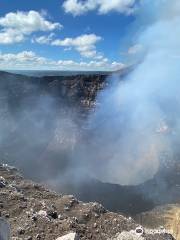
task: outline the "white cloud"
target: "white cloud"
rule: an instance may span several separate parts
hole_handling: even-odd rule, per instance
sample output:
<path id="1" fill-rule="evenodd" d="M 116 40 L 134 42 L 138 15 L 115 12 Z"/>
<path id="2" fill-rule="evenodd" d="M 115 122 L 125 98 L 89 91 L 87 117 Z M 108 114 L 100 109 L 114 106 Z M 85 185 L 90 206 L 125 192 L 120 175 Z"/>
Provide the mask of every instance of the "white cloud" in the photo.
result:
<path id="1" fill-rule="evenodd" d="M 104 14 L 114 11 L 125 14 L 131 14 L 134 12 L 135 8 L 135 4 L 136 0 L 84 0 L 65 0 L 63 4 L 63 7 L 66 13 L 70 13 L 74 15 L 75 16 L 81 15 L 93 10 L 97 10 L 100 14 Z"/>
<path id="2" fill-rule="evenodd" d="M 46 44 L 50 44 L 52 42 L 53 38 L 55 35 L 56 34 L 52 33 L 47 36 L 44 36 L 36 37 L 32 39 L 32 43 Z"/>
<path id="3" fill-rule="evenodd" d="M 11 53 L 3 54 L 1 52 L 0 57 L 0 65 L 9 66 L 7 65 L 14 67 L 12 66 L 19 65 L 30 64 L 34 64 L 36 65 L 37 63 L 40 64 L 40 65 L 45 63 L 46 61 L 46 59 L 42 57 L 37 56 L 34 52 L 30 51 L 25 51 L 15 54 Z"/>
<path id="4" fill-rule="evenodd" d="M 101 2 L 99 7 L 99 11 L 100 13 L 105 14 L 111 11 L 116 11 L 121 13 L 130 14 L 134 12 L 134 8 L 135 0 L 110 0 L 112 1 L 108 0 L 103 0 L 105 1 L 99 1 Z"/>
<path id="5" fill-rule="evenodd" d="M 81 56 L 88 58 L 92 58 L 101 59 L 104 57 L 101 54 L 97 53 L 96 48 L 96 44 L 102 39 L 101 37 L 94 34 L 87 34 L 81 35 L 77 37 L 73 38 L 57 39 L 53 40 L 54 35 L 53 33 L 47 36 L 43 36 L 37 37 L 32 40 L 33 43 L 46 44 L 52 45 L 53 46 L 57 46 L 64 47 L 64 50 L 68 51 L 74 49 L 79 52 Z"/>
<path id="6" fill-rule="evenodd" d="M 74 49 L 78 51 L 81 55 L 81 56 L 89 58 L 99 58 L 100 56 L 101 55 L 97 53 L 96 48 L 96 43 L 103 39 L 101 37 L 94 34 L 85 34 L 74 38 L 66 38 L 62 40 L 58 39 L 51 42 L 51 45 L 65 47 L 69 49 L 73 48 Z"/>
<path id="7" fill-rule="evenodd" d="M 71 60 L 60 60 L 56 61 L 46 58 L 39 56 L 35 53 L 31 51 L 24 51 L 16 54 L 14 53 L 6 53 L 4 54 L 0 53 L 0 68 L 4 70 L 5 69 L 41 69 L 62 70 L 83 70 L 87 71 L 88 70 L 103 71 L 107 70 L 108 71 L 121 69 L 125 67 L 125 65 L 121 63 L 115 62 L 111 62 L 107 59 L 105 58 L 100 60 L 96 60 L 87 62 L 80 61 L 82 62 L 78 62 Z"/>
<path id="8" fill-rule="evenodd" d="M 25 39 L 23 38 L 25 38 L 23 33 L 20 32 L 13 29 L 2 29 L 4 30 L 0 31 L 0 44 L 9 44 L 21 42 Z"/>
<path id="9" fill-rule="evenodd" d="M 0 18 L 0 28 L 1 26 L 0 35 L 0 44 L 10 44 L 20 42 L 22 42 L 25 38 L 27 36 L 34 32 L 41 31 L 52 31 L 59 28 L 62 28 L 62 25 L 59 23 L 53 23 L 47 20 L 46 20 L 44 15 L 39 13 L 39 12 L 34 11 L 31 11 L 27 12 L 19 12 L 13 13 L 11 12 Z"/>

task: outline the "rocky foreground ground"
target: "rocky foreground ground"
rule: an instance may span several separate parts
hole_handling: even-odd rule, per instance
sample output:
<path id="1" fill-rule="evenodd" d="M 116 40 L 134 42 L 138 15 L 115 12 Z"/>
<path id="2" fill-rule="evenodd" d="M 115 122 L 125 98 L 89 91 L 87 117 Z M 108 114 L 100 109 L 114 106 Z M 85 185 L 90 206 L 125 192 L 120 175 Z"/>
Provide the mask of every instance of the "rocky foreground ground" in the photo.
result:
<path id="1" fill-rule="evenodd" d="M 0 165 L 0 211 L 1 217 L 6 219 L 10 223 L 11 231 L 11 239 L 18 240 L 32 240 L 36 239 L 53 240 L 71 240 L 84 239 L 103 240 L 131 240 L 136 239 L 143 240 L 173 240 L 174 238 L 162 227 L 159 229 L 153 229 L 153 230 L 138 226 L 134 220 L 112 212 L 105 210 L 103 206 L 97 203 L 84 203 L 79 201 L 74 197 L 70 195 L 61 195 L 51 191 L 40 185 L 28 180 L 25 180 L 17 170 L 7 165 Z"/>

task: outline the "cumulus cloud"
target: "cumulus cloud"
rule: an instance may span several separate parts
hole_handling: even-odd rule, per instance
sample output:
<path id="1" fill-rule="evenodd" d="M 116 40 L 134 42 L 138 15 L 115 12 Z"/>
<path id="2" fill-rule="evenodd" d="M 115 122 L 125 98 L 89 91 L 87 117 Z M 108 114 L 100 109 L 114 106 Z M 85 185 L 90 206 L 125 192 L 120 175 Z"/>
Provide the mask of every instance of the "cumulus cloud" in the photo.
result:
<path id="1" fill-rule="evenodd" d="M 48 44 L 54 46 L 58 46 L 63 47 L 66 49 L 64 50 L 69 50 L 74 49 L 79 52 L 82 57 L 100 59 L 98 60 L 103 59 L 103 55 L 97 52 L 96 48 L 96 44 L 103 39 L 101 37 L 96 35 L 97 34 L 85 34 L 74 38 L 56 39 L 53 40 L 54 35 L 52 32 L 51 34 L 47 36 L 43 36 L 37 37 L 32 40 L 33 43 L 46 44 Z"/>
<path id="2" fill-rule="evenodd" d="M 96 10 L 101 14 L 106 14 L 110 12 L 114 11 L 125 14 L 129 14 L 128 15 L 133 13 L 135 9 L 135 6 L 136 0 L 91 0 L 84 0 L 86 1 L 80 0 L 65 0 L 63 4 L 63 7 L 66 13 L 70 13 L 76 16 L 84 14 L 90 11 Z"/>
<path id="3" fill-rule="evenodd" d="M 78 62 L 71 60 L 59 60 L 55 61 L 44 57 L 39 56 L 35 53 L 31 51 L 22 51 L 24 52 L 14 53 L 6 53 L 4 54 L 0 53 L 0 68 L 3 69 L 28 69 L 38 69 L 42 69 L 63 70 L 94 70 L 98 71 L 103 70 L 107 70 L 112 71 L 124 68 L 125 66 L 124 64 L 116 62 L 111 62 L 107 59 L 105 58 L 100 60 L 94 61 L 85 62 L 81 61 L 82 62 Z"/>
<path id="4" fill-rule="evenodd" d="M 28 65 L 37 65 L 37 63 L 41 65 L 46 63 L 47 62 L 46 58 L 38 56 L 33 52 L 31 51 L 24 51 L 16 54 L 12 53 L 0 54 L 0 66 L 10 67 L 23 65 L 27 66 Z"/>
<path id="5" fill-rule="evenodd" d="M 0 44 L 11 44 L 21 42 L 24 40 L 24 34 L 20 32 L 15 30 L 16 29 L 4 29 L 0 31 Z"/>
<path id="6" fill-rule="evenodd" d="M 25 37 L 33 33 L 33 32 L 42 31 L 52 31 L 59 28 L 62 28 L 62 25 L 59 23 L 54 23 L 47 20 L 46 20 L 44 15 L 38 12 L 34 11 L 24 12 L 19 12 L 19 11 L 15 13 L 12 12 L 8 13 L 3 17 L 0 18 L 0 28 L 1 26 L 0 33 L 0 44 L 10 44 L 14 43 L 21 42 L 25 39 Z"/>
<path id="7" fill-rule="evenodd" d="M 53 38 L 55 35 L 56 34 L 52 33 L 47 36 L 44 36 L 36 37 L 32 39 L 32 43 L 46 44 L 50 44 L 52 42 Z"/>
<path id="8" fill-rule="evenodd" d="M 51 42 L 51 45 L 64 47 L 68 47 L 70 49 L 72 48 L 78 51 L 81 55 L 81 56 L 89 58 L 98 58 L 101 56 L 97 53 L 95 44 L 98 43 L 98 42 L 103 39 L 101 37 L 94 34 L 86 34 L 73 38 L 66 38 L 62 40 L 58 39 L 57 39 Z"/>

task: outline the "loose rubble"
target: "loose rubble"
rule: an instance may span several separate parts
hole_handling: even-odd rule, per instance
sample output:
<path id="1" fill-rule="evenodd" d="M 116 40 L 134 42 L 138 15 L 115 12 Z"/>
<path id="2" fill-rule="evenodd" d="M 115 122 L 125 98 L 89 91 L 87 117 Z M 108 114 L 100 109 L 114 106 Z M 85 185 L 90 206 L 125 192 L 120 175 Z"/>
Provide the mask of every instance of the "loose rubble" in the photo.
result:
<path id="1" fill-rule="evenodd" d="M 73 195 L 60 195 L 47 189 L 46 187 L 24 179 L 17 170 L 6 165 L 0 165 L 0 183 L 2 184 L 0 190 L 0 215 L 10 223 L 11 227 L 11 240 L 33 240 L 37 239 L 50 240 L 89 240 L 87 239 L 97 240 L 139 239 L 156 240 L 171 240 L 174 238 L 164 230 L 159 231 L 151 230 L 147 230 L 140 226 L 138 226 L 132 218 L 126 218 L 119 214 L 110 212 L 104 209 L 103 205 L 96 203 L 85 203 L 78 201 Z"/>
<path id="2" fill-rule="evenodd" d="M 75 233 L 70 233 L 66 235 L 58 238 L 55 240 L 79 240 L 79 238 L 77 234 Z"/>

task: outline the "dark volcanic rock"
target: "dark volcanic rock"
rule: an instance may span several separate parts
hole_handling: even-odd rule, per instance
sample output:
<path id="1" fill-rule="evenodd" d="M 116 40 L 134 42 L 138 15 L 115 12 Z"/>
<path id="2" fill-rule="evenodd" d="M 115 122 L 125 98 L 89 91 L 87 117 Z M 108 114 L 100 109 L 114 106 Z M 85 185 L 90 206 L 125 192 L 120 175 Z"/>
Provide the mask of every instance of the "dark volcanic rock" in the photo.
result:
<path id="1" fill-rule="evenodd" d="M 5 188 L 1 188 L 0 191 L 1 200 L 3 204 L 3 210 L 1 213 L 4 218 L 5 216 L 5 210 L 9 215 L 8 220 L 11 226 L 11 239 L 36 239 L 53 240 L 70 233 L 77 233 L 80 239 L 107 240 L 114 239 L 125 239 L 120 237 L 120 233 L 125 232 L 128 234 L 133 234 L 136 240 L 136 228 L 138 225 L 131 219 L 126 218 L 121 215 L 107 211 L 103 207 L 97 203 L 87 203 L 79 202 L 71 195 L 66 195 L 62 196 L 48 190 L 44 187 L 39 185 L 38 189 L 33 182 L 24 179 L 14 172 L 6 167 L 0 166 L 0 174 L 7 182 Z M 142 239 L 157 240 L 167 240 L 174 239 L 169 234 L 159 230 L 145 230 Z M 25 209 L 20 207 L 24 202 L 26 198 L 27 207 Z M 11 187 L 12 184 L 22 191 L 17 192 L 16 189 Z M 69 206 L 69 211 L 64 210 L 64 206 Z M 86 221 L 79 221 L 83 216 Z M 51 208 L 55 212 L 49 212 Z M 36 220 L 32 217 L 36 215 Z"/>

